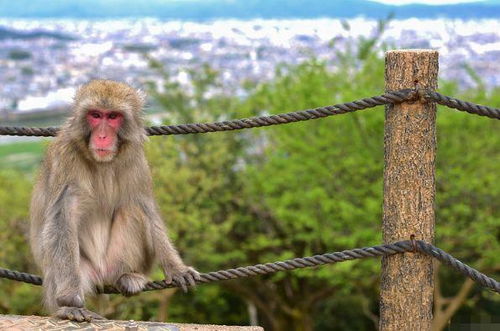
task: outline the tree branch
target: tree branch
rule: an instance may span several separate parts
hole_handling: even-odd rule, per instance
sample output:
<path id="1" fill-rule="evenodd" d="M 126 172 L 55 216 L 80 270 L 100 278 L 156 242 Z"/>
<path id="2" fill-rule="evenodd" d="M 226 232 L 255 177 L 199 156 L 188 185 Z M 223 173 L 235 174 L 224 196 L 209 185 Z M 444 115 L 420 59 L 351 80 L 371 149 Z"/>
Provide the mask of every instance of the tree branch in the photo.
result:
<path id="1" fill-rule="evenodd" d="M 468 295 L 474 284 L 474 281 L 468 278 L 463 282 L 458 292 L 455 296 L 448 298 L 443 298 L 440 289 L 439 284 L 439 279 L 436 269 L 435 274 L 435 301 L 434 318 L 432 324 L 432 331 L 438 331 L 443 330 L 446 326 L 449 320 L 460 307 L 466 299 Z"/>

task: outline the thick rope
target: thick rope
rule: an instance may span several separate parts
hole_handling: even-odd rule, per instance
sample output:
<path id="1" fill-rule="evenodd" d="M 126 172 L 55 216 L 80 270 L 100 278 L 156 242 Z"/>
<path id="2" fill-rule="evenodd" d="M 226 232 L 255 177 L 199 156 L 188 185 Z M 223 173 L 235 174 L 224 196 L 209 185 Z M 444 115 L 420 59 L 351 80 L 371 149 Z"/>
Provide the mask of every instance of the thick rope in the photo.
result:
<path id="1" fill-rule="evenodd" d="M 273 273 L 281 271 L 288 271 L 301 268 L 311 267 L 364 258 L 382 256 L 386 256 L 408 252 L 413 252 L 418 251 L 435 258 L 447 265 L 457 270 L 464 275 L 470 278 L 479 284 L 500 294 L 500 283 L 456 259 L 451 255 L 432 245 L 421 241 L 400 241 L 395 243 L 348 250 L 288 260 L 224 270 L 200 274 L 200 279 L 195 282 L 202 284 L 220 281 Z M 41 277 L 26 273 L 0 268 L 0 278 L 5 278 L 37 285 L 41 285 L 42 281 Z M 148 283 L 143 291 L 149 291 L 181 286 L 180 284 L 174 283 L 167 284 L 164 279 L 161 281 L 153 281 Z M 97 291 L 100 293 L 120 293 L 117 289 L 111 286 L 107 286 L 103 289 Z"/>
<path id="2" fill-rule="evenodd" d="M 477 283 L 498 293 L 500 293 L 500 282 L 493 279 L 467 265 L 440 249 L 434 246 L 423 241 L 416 241 L 417 250 L 427 255 L 435 258 L 444 264 L 449 266 L 463 274 L 463 275 L 472 279 Z"/>
<path id="3" fill-rule="evenodd" d="M 227 131 L 291 123 L 322 118 L 334 115 L 343 114 L 387 104 L 400 103 L 405 101 L 414 100 L 418 97 L 417 91 L 410 89 L 398 90 L 400 91 L 391 92 L 378 96 L 365 98 L 351 102 L 287 113 L 274 115 L 240 119 L 220 122 L 162 126 L 155 126 L 146 128 L 148 135 L 167 135 L 190 134 L 212 132 L 223 131 Z"/>
<path id="4" fill-rule="evenodd" d="M 419 90 L 419 92 L 424 98 L 445 106 L 472 114 L 489 117 L 495 119 L 500 119 L 500 109 L 482 105 L 476 104 L 458 99 L 450 97 L 443 95 L 431 90 Z"/>
<path id="5" fill-rule="evenodd" d="M 365 98 L 351 102 L 275 115 L 264 116 L 209 123 L 198 123 L 145 127 L 148 136 L 163 135 L 176 135 L 238 130 L 242 129 L 284 124 L 321 118 L 334 115 L 341 114 L 374 107 L 381 105 L 400 103 L 406 101 L 416 100 L 419 95 L 424 98 L 445 106 L 470 113 L 488 117 L 496 119 L 500 119 L 500 109 L 468 102 L 443 95 L 431 90 L 402 89 L 398 91 L 390 92 L 377 96 Z M 0 135 L 21 136 L 56 136 L 59 128 L 55 127 L 39 128 L 0 126 Z"/>
<path id="6" fill-rule="evenodd" d="M 202 284 L 225 280 L 250 277 L 250 276 L 263 275 L 282 271 L 286 271 L 346 261 L 350 260 L 389 255 L 410 251 L 413 249 L 410 243 L 405 241 L 392 244 L 346 250 L 340 252 L 328 253 L 308 257 L 296 258 L 288 260 L 242 267 L 200 274 L 200 280 L 196 281 L 198 284 Z M 148 291 L 173 287 L 180 287 L 176 284 L 167 284 L 163 281 L 155 281 L 147 283 L 145 291 Z M 115 288 L 107 287 L 105 293 L 120 293 Z"/>
<path id="7" fill-rule="evenodd" d="M 362 99 L 351 102 L 281 114 L 240 119 L 210 123 L 198 123 L 175 125 L 155 126 L 145 128 L 147 135 L 153 136 L 158 135 L 174 135 L 204 133 L 210 132 L 227 131 L 283 124 L 314 119 L 366 109 L 385 104 L 400 103 L 404 101 L 414 100 L 419 97 L 416 90 L 408 89 L 386 93 L 382 95 Z M 23 136 L 55 136 L 60 129 L 56 127 L 40 128 L 17 127 L 0 126 L 0 135 Z"/>

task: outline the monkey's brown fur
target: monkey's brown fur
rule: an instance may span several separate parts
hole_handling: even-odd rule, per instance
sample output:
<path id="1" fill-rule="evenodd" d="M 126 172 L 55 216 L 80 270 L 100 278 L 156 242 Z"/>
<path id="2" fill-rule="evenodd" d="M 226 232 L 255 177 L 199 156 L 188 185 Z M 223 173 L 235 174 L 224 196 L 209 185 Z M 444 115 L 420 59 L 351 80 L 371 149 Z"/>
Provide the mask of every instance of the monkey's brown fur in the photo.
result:
<path id="1" fill-rule="evenodd" d="M 115 285 L 126 295 L 135 294 L 142 290 L 146 282 L 145 274 L 149 272 L 154 261 L 158 261 L 168 281 L 176 280 L 182 284 L 194 285 L 194 279 L 199 277 L 198 272 L 184 264 L 166 235 L 166 230 L 153 197 L 151 174 L 142 148 L 146 138 L 142 120 L 143 94 L 125 84 L 107 80 L 95 80 L 81 87 L 76 93 L 72 115 L 49 147 L 33 192 L 31 207 L 31 244 L 34 257 L 43 272 L 44 302 L 49 311 L 59 317 L 80 321 L 100 317 L 83 308 L 85 295 L 94 293 L 95 287 L 106 284 Z M 91 130 L 85 118 L 89 110 L 96 108 L 117 111 L 123 115 L 124 121 L 117 133 L 117 151 L 112 160 L 107 162 L 96 161 L 88 149 Z"/>

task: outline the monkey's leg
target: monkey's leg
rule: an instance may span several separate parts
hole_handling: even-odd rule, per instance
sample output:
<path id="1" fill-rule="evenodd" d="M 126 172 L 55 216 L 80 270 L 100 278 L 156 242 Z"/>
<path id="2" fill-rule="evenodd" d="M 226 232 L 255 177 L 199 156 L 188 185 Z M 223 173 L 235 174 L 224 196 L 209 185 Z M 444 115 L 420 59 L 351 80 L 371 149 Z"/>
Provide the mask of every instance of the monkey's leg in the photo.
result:
<path id="1" fill-rule="evenodd" d="M 45 250 L 43 267 L 45 276 L 44 283 L 45 301 L 48 307 L 57 317 L 77 321 L 87 320 L 101 316 L 88 312 L 84 307 L 84 283 L 88 283 L 88 275 L 82 273 L 80 262 L 80 248 L 77 230 L 77 218 L 76 213 L 78 208 L 76 198 L 72 196 L 70 188 L 66 186 L 62 190 L 56 201 L 49 207 L 44 234 Z"/>
<path id="2" fill-rule="evenodd" d="M 116 282 L 116 286 L 119 290 L 124 296 L 130 296 L 135 295 L 141 292 L 144 288 L 147 282 L 147 278 L 143 274 L 135 273 L 125 273 L 120 276 Z"/>
<path id="3" fill-rule="evenodd" d="M 113 284 L 124 296 L 131 296 L 137 294 L 143 290 L 148 280 L 145 274 L 149 272 L 152 264 L 152 248 L 148 248 L 148 240 L 144 225 L 138 218 L 138 210 L 132 206 L 128 206 L 116 212 L 107 254 L 108 273 L 107 277 L 107 283 Z"/>
<path id="4" fill-rule="evenodd" d="M 98 319 L 102 319 L 102 317 L 87 310 L 83 306 L 83 300 L 79 300 L 79 296 L 77 299 L 70 297 L 60 297 L 54 302 L 47 302 L 47 304 L 53 307 L 59 307 L 57 308 L 52 308 L 52 310 L 56 309 L 53 315 L 59 318 L 71 320 L 80 322 L 87 321 L 91 321 L 93 318 Z M 52 281 L 50 281 L 51 277 L 44 279 L 44 284 L 46 295 L 46 301 L 51 300 L 51 293 L 56 293 L 56 284 Z"/>

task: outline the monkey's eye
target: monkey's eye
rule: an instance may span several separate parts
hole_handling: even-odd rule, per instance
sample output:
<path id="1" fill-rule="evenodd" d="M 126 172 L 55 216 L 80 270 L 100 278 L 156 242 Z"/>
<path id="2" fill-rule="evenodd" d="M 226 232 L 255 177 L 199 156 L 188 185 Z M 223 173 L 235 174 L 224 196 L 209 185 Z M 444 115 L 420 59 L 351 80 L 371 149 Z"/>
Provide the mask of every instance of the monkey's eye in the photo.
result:
<path id="1" fill-rule="evenodd" d="M 95 119 L 101 118 L 101 114 L 97 112 L 91 112 L 90 114 L 93 118 L 97 118 Z"/>
<path id="2" fill-rule="evenodd" d="M 119 116 L 118 113 L 110 113 L 108 116 L 109 119 L 115 119 Z"/>

